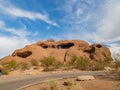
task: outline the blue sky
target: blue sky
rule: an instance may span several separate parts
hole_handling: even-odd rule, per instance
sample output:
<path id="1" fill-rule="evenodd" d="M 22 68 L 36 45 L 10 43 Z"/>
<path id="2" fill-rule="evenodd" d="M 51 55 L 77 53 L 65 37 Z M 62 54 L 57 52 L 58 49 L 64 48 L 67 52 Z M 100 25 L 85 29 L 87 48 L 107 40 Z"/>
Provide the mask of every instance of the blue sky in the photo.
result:
<path id="1" fill-rule="evenodd" d="M 112 48 L 120 46 L 120 0 L 0 0 L 0 43 L 1 41 L 0 48 L 0 57 L 3 57 L 12 53 L 15 49 L 23 47 L 27 44 L 29 44 L 40 40 L 53 39 L 57 40 L 66 39 L 76 39 L 85 40 L 89 42 L 90 43 L 101 43 L 107 45 Z"/>

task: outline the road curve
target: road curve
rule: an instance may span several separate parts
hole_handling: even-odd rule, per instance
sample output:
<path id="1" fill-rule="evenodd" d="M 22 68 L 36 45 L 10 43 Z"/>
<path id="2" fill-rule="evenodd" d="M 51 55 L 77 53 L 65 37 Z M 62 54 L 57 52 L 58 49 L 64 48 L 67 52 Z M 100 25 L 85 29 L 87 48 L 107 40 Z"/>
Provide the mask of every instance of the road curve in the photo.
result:
<path id="1" fill-rule="evenodd" d="M 11 77 L 1 78 L 0 76 L 0 90 L 15 90 L 26 85 L 32 84 L 38 82 L 40 82 L 46 80 L 53 79 L 66 78 L 75 77 L 81 75 L 104 75 L 109 74 L 103 71 L 84 71 L 82 72 L 75 72 L 61 73 L 60 74 L 56 73 L 50 73 L 43 75 L 29 75 L 18 77 Z"/>

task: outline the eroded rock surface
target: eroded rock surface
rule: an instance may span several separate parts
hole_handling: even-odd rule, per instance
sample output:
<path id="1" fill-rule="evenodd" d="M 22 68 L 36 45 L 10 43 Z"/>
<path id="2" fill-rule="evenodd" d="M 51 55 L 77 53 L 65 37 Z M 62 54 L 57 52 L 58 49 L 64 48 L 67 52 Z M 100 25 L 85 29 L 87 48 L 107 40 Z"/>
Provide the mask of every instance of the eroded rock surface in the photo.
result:
<path id="1" fill-rule="evenodd" d="M 49 56 L 53 56 L 54 57 L 58 60 L 62 62 L 65 62 L 70 60 L 72 56 L 76 55 L 78 57 L 86 57 L 90 59 L 91 60 L 103 61 L 107 56 L 111 57 L 110 49 L 105 46 L 100 44 L 96 44 L 90 45 L 86 41 L 80 40 L 65 40 L 55 41 L 51 39 L 48 40 L 44 41 L 40 41 L 31 45 L 28 45 L 21 49 L 15 50 L 12 55 L 8 56 L 2 59 L 4 60 L 1 61 L 10 61 L 8 60 L 13 59 L 17 61 L 17 60 L 20 61 L 26 61 L 26 62 L 34 59 L 37 60 L 39 60 L 45 56 L 45 57 Z"/>

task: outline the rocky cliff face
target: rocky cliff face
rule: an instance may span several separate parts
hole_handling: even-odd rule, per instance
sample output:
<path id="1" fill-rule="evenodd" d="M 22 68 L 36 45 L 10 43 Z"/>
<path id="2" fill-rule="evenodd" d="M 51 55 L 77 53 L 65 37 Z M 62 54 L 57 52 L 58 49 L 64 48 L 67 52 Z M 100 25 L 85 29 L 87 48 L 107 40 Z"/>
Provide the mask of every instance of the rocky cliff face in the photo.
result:
<path id="1" fill-rule="evenodd" d="M 34 44 L 25 46 L 25 47 L 21 49 L 15 50 L 11 56 L 6 56 L 8 57 L 3 58 L 2 62 L 7 62 L 11 60 L 15 60 L 21 62 L 19 61 L 23 61 L 27 62 L 31 60 L 39 60 L 43 58 L 43 57 L 52 56 L 56 58 L 58 60 L 62 62 L 66 62 L 69 61 L 72 56 L 75 55 L 78 57 L 86 57 L 90 59 L 91 60 L 103 61 L 107 56 L 110 56 L 111 58 L 111 54 L 109 48 L 108 48 L 105 46 L 100 44 L 96 44 L 90 45 L 86 42 L 81 40 L 65 40 L 55 41 L 51 39 L 52 40 L 40 41 Z"/>

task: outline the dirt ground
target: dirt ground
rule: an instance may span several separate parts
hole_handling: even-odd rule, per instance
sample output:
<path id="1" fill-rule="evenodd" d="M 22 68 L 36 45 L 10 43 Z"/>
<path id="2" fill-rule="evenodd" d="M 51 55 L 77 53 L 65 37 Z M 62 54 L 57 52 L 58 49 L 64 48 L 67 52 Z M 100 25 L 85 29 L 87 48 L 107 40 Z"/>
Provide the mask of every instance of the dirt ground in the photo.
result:
<path id="1" fill-rule="evenodd" d="M 71 79 L 74 80 L 78 86 L 79 85 L 82 89 L 80 90 L 120 90 L 120 80 L 117 78 L 120 76 L 95 76 L 95 79 L 94 80 L 84 81 L 76 81 L 76 79 L 74 78 Z M 39 84 L 25 88 L 24 90 L 52 90 L 50 89 L 42 89 L 47 87 L 49 86 L 45 83 L 40 83 L 42 84 Z M 59 90 L 72 90 L 67 87 L 62 84 L 68 79 L 62 79 L 64 80 L 59 80 L 57 81 L 59 85 Z"/>

